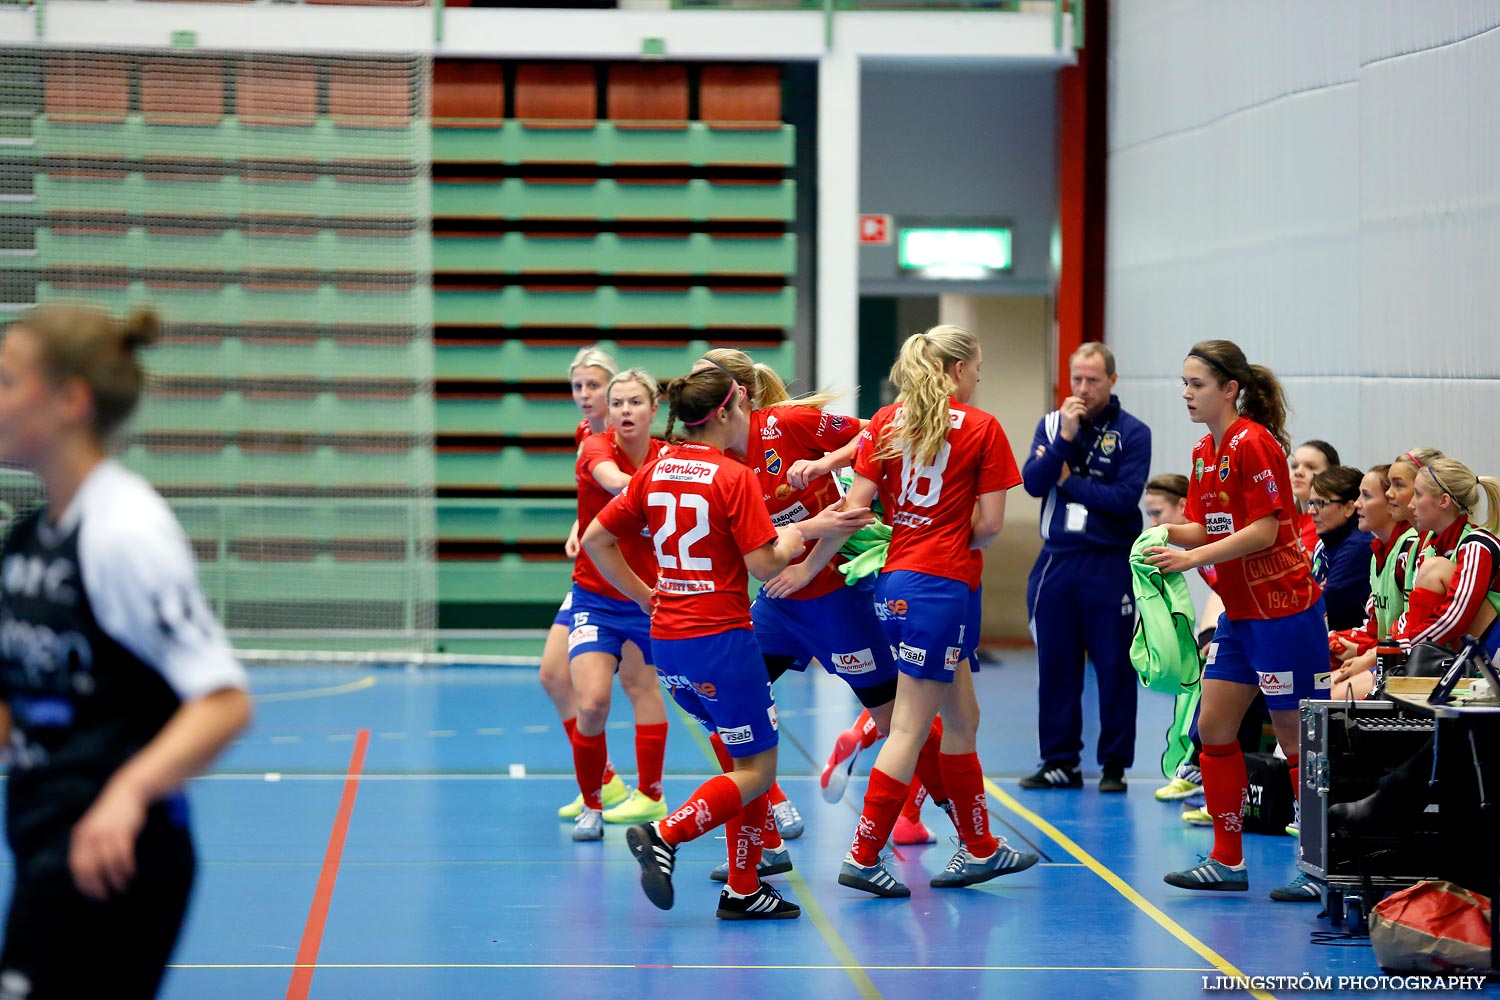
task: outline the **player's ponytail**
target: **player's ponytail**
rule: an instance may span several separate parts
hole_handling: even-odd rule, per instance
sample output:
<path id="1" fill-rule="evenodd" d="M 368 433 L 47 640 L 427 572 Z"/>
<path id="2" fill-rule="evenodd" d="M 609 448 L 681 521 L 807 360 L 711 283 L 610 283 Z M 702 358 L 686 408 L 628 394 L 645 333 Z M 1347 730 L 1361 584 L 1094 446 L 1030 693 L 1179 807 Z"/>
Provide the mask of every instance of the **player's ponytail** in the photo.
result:
<path id="1" fill-rule="evenodd" d="M 1290 409 L 1284 389 L 1279 380 L 1268 367 L 1250 364 L 1239 346 L 1228 340 L 1207 340 L 1194 345 L 1188 355 L 1203 362 L 1221 385 L 1234 380 L 1238 385 L 1238 413 L 1264 426 L 1290 456 L 1291 442 L 1286 430 L 1286 422 Z"/>
<path id="2" fill-rule="evenodd" d="M 1493 533 L 1500 531 L 1500 480 L 1490 477 L 1479 477 L 1477 483 L 1485 498 L 1485 516 L 1480 526 Z"/>
<path id="3" fill-rule="evenodd" d="M 134 411 L 147 379 L 136 352 L 155 343 L 160 334 L 160 322 L 155 311 L 138 307 L 123 321 L 95 307 L 76 305 L 48 305 L 26 312 L 14 325 L 37 338 L 42 368 L 50 381 L 57 385 L 75 378 L 84 382 L 92 393 L 94 408 L 92 431 L 102 441 L 122 425 Z"/>
<path id="4" fill-rule="evenodd" d="M 727 373 L 748 390 L 753 410 L 784 405 L 798 405 L 820 409 L 844 394 L 828 390 L 793 398 L 780 375 L 767 364 L 755 362 L 745 352 L 731 348 L 715 348 L 706 352 L 702 359 Z"/>
<path id="5" fill-rule="evenodd" d="M 738 383 L 719 368 L 705 368 L 667 382 L 665 389 L 668 406 L 667 440 L 673 442 L 685 439 L 694 439 L 720 408 L 734 402 L 733 395 Z M 685 430 L 680 437 L 675 434 L 675 427 L 680 420 Z"/>
<path id="6" fill-rule="evenodd" d="M 884 458 L 908 453 L 920 465 L 931 465 L 945 443 L 950 428 L 949 397 L 957 386 L 948 371 L 959 361 L 972 361 L 978 350 L 978 338 L 962 327 L 944 324 L 907 338 L 888 376 L 898 391 L 898 400 L 902 405 L 900 422 L 889 430 L 877 454 Z"/>

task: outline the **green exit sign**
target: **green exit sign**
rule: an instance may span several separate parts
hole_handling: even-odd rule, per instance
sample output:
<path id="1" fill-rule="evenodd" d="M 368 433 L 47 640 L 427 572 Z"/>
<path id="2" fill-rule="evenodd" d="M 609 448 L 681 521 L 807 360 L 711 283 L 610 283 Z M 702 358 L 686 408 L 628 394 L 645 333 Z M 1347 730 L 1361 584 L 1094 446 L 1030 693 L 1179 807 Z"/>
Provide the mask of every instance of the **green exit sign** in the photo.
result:
<path id="1" fill-rule="evenodd" d="M 171 33 L 171 46 L 175 49 L 192 49 L 196 47 L 197 40 L 195 31 L 187 30 L 176 30 Z"/>
<path id="2" fill-rule="evenodd" d="M 991 272 L 1011 270 L 1012 264 L 1012 236 L 1010 228 L 902 228 L 898 237 L 898 260 L 901 268 L 929 272 L 935 277 L 983 277 Z"/>

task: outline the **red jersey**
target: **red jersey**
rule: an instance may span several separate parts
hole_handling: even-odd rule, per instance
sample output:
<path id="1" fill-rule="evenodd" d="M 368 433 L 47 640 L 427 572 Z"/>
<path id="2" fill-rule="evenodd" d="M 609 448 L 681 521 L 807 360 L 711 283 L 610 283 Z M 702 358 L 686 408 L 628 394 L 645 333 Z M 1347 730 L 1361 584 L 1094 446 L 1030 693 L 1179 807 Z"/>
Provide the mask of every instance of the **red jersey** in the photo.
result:
<path id="1" fill-rule="evenodd" d="M 1500 587 L 1500 540 L 1485 529 L 1472 526 L 1463 514 L 1440 533 L 1423 533 L 1414 547 L 1419 554 L 1412 575 L 1413 580 L 1429 554 L 1450 559 L 1455 565 L 1453 576 L 1445 595 L 1433 595 L 1413 589 L 1407 611 L 1402 614 L 1392 630 L 1403 650 L 1409 651 L 1413 644 L 1426 641 L 1458 649 L 1464 634 L 1469 631 L 1478 613 Z"/>
<path id="2" fill-rule="evenodd" d="M 1310 555 L 1316 548 L 1318 541 L 1318 531 L 1315 517 L 1310 513 L 1294 514 L 1294 526 L 1300 538 L 1304 552 Z"/>
<path id="3" fill-rule="evenodd" d="M 638 469 L 619 446 L 612 429 L 588 437 L 581 445 L 575 467 L 578 490 L 577 514 L 580 538 L 594 519 L 614 496 L 595 479 L 594 469 L 604 461 L 614 462 L 623 474 L 633 475 Z M 619 537 L 620 548 L 632 570 L 649 585 L 654 585 L 657 571 L 656 559 L 649 537 L 638 534 Z M 595 594 L 615 599 L 626 599 L 596 568 L 586 551 L 581 550 L 574 564 L 573 583 Z M 651 439 L 648 445 L 648 461 L 662 454 L 668 448 L 666 441 Z"/>
<path id="4" fill-rule="evenodd" d="M 775 526 L 797 523 L 838 502 L 840 493 L 832 475 L 823 475 L 801 490 L 794 489 L 785 479 L 795 461 L 817 459 L 844 446 L 859 434 L 859 421 L 855 418 L 826 413 L 811 407 L 789 404 L 751 412 L 747 459 L 757 476 L 765 503 Z M 844 577 L 835 567 L 846 560 L 836 556 L 823 570 L 801 590 L 791 595 L 792 599 L 816 599 L 845 586 Z M 801 562 L 817 541 L 810 539 L 803 553 L 792 562 Z"/>
<path id="5" fill-rule="evenodd" d="M 580 420 L 579 424 L 575 427 L 575 445 L 581 446 L 585 440 L 594 435 L 590 422 L 585 418 Z"/>
<path id="6" fill-rule="evenodd" d="M 669 455 L 651 461 L 634 475 L 628 487 L 598 514 L 599 522 L 620 540 L 648 529 L 659 569 L 652 616 L 651 637 L 677 640 L 752 628 L 745 554 L 774 541 L 777 536 L 752 470 L 713 447 L 695 442 L 675 444 Z"/>
<path id="7" fill-rule="evenodd" d="M 883 572 L 907 570 L 963 581 L 972 589 L 979 587 L 983 564 L 983 553 L 970 548 L 972 517 L 978 495 L 1010 489 L 1023 481 L 1000 423 L 988 413 L 950 399 L 950 432 L 932 465 L 915 467 L 908 457 L 876 458 L 883 437 L 902 417 L 901 402 L 881 408 L 862 432 L 854 463 L 854 472 L 876 483 L 892 536 Z"/>
<path id="8" fill-rule="evenodd" d="M 1277 516 L 1277 536 L 1271 547 L 1241 558 L 1219 562 L 1216 591 L 1223 600 L 1229 620 L 1284 618 L 1313 606 L 1321 595 L 1298 531 L 1286 452 L 1263 426 L 1241 416 L 1227 429 L 1220 451 L 1214 448 L 1212 434 L 1206 435 L 1195 446 L 1186 512 L 1189 519 L 1206 527 L 1209 542 L 1216 541 L 1272 513 Z"/>

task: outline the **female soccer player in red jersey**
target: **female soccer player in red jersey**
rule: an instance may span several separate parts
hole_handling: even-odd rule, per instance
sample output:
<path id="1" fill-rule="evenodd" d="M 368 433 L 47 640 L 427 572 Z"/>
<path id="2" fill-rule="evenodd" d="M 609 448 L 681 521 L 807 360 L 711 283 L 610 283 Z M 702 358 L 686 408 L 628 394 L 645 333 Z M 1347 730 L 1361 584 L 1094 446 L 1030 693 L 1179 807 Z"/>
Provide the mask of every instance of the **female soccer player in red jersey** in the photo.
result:
<path id="1" fill-rule="evenodd" d="M 658 672 L 680 706 L 723 739 L 736 768 L 703 784 L 665 820 L 629 827 L 626 838 L 641 867 L 643 889 L 654 905 L 666 910 L 674 904 L 672 877 L 677 847 L 727 823 L 731 865 L 717 913 L 721 919 L 772 919 L 797 917 L 801 910 L 758 879 L 763 833 L 770 820 L 765 793 L 775 779 L 778 735 L 775 705 L 750 619 L 747 569 L 763 580 L 776 575 L 803 549 L 803 537 L 796 525 L 773 527 L 753 471 L 723 452 L 745 436 L 744 389 L 726 374 L 712 368 L 673 380 L 668 386 L 669 426 L 681 421 L 687 439 L 640 470 L 623 493 L 609 503 L 584 533 L 583 546 L 607 580 L 651 615 L 651 643 Z M 648 528 L 659 566 L 655 592 L 631 569 L 620 548 L 621 540 L 639 535 Z"/>
<path id="2" fill-rule="evenodd" d="M 582 416 L 575 429 L 575 445 L 581 448 L 587 438 L 606 429 L 608 417 L 607 386 L 618 370 L 615 358 L 597 347 L 587 347 L 578 351 L 568 369 L 572 397 Z M 549 630 L 542 653 L 539 672 L 540 682 L 554 705 L 571 749 L 577 725 L 577 708 L 568 656 L 568 636 L 572 628 L 571 589 L 564 598 Z M 629 792 L 608 761 L 607 749 L 602 777 L 601 802 L 605 808 L 617 807 L 627 799 Z M 559 820 L 577 820 L 585 805 L 583 796 L 579 795 L 570 803 L 558 809 Z M 569 559 L 576 559 L 579 553 L 579 526 L 575 519 L 564 546 Z M 631 646 L 624 654 L 631 667 L 638 667 L 638 652 Z"/>
<path id="3" fill-rule="evenodd" d="M 1243 858 L 1241 806 L 1248 786 L 1244 757 L 1235 734 L 1258 689 L 1263 692 L 1296 789 L 1299 775 L 1298 708 L 1300 700 L 1327 690 L 1327 630 L 1323 602 L 1297 531 L 1297 513 L 1288 472 L 1285 395 L 1271 370 L 1250 363 L 1232 342 L 1212 339 L 1193 346 L 1183 365 L 1183 394 L 1191 420 L 1210 429 L 1194 448 L 1187 508 L 1190 524 L 1168 526 L 1168 542 L 1184 548 L 1147 548 L 1148 561 L 1165 572 L 1182 572 L 1209 564 L 1218 566 L 1217 593 L 1225 603 L 1205 665 L 1199 724 L 1202 747 L 1200 762 L 1207 811 L 1213 816 L 1213 852 L 1197 866 L 1165 875 L 1166 883 L 1185 889 L 1245 891 L 1249 881 Z M 1291 901 L 1317 897 L 1317 886 L 1300 873 L 1292 882 L 1273 891 L 1272 898 Z"/>
<path id="4" fill-rule="evenodd" d="M 575 560 L 568 652 L 578 712 L 573 741 L 575 771 L 585 806 L 575 824 L 574 841 L 602 840 L 603 822 L 636 823 L 666 817 L 660 780 L 668 728 L 663 700 L 650 654 L 649 616 L 613 588 L 600 574 L 585 551 Z M 581 446 L 576 465 L 579 527 L 585 531 L 599 511 L 628 484 L 635 470 L 667 449 L 666 441 L 651 438 L 650 426 L 656 413 L 659 388 L 654 378 L 638 368 L 617 373 L 608 387 L 610 429 L 588 438 Z M 603 814 L 600 783 L 607 759 L 605 732 L 616 671 L 631 702 L 636 722 L 637 788 L 626 801 Z M 655 556 L 649 540 L 638 535 L 621 539 L 621 549 L 633 571 L 652 585 L 656 578 Z M 626 648 L 635 653 L 626 659 Z"/>
<path id="5" fill-rule="evenodd" d="M 1493 534 L 1500 525 L 1500 481 L 1476 475 L 1460 461 L 1444 457 L 1427 462 L 1415 477 L 1413 502 L 1414 525 L 1421 534 L 1415 568 L 1415 585 L 1408 595 L 1408 607 L 1392 631 L 1404 650 L 1419 642 L 1431 642 L 1457 649 L 1464 634 L 1485 635 L 1500 608 L 1500 543 Z M 1482 502 L 1487 516 L 1483 523 L 1476 519 Z"/>
<path id="6" fill-rule="evenodd" d="M 844 535 L 817 539 L 809 550 L 764 586 L 751 606 L 754 629 L 773 683 L 789 669 L 802 669 L 813 659 L 849 685 L 870 716 L 877 733 L 889 730 L 898 672 L 874 609 L 874 581 L 868 578 L 850 586 L 836 567 L 846 560 L 838 554 Z M 859 419 L 826 412 L 821 407 L 836 397 L 831 392 L 792 400 L 775 372 L 736 349 L 711 350 L 694 368 L 718 366 L 742 384 L 754 386 L 747 436 L 742 452 L 755 471 L 774 524 L 808 524 L 808 519 L 842 506 L 841 491 L 827 468 L 847 465 L 860 431 Z M 918 765 L 919 776 L 937 790 L 933 798 L 945 808 L 947 798 L 937 765 L 940 728 L 935 725 Z M 838 802 L 850 770 L 833 769 L 824 797 Z M 778 787 L 772 786 L 773 813 L 792 812 L 791 804 L 776 805 Z"/>
<path id="7" fill-rule="evenodd" d="M 890 733 L 875 762 L 854 841 L 841 867 L 839 883 L 883 896 L 910 896 L 910 890 L 891 875 L 880 856 L 906 798 L 920 754 L 940 710 L 944 720 L 939 766 L 963 843 L 944 872 L 931 878 L 933 888 L 968 886 L 1032 866 L 1038 855 L 1014 850 L 990 833 L 983 777 L 975 747 L 979 713 L 969 662 L 978 646 L 982 552 L 1002 530 L 1006 491 L 1022 482 L 1007 439 L 994 417 L 968 405 L 981 376 L 982 353 L 976 336 L 960 327 L 941 325 L 907 339 L 889 375 L 900 394 L 895 404 L 880 409 L 862 433 L 847 504 L 866 507 L 878 491 L 893 533 L 876 592 L 876 608 L 900 670 Z"/>

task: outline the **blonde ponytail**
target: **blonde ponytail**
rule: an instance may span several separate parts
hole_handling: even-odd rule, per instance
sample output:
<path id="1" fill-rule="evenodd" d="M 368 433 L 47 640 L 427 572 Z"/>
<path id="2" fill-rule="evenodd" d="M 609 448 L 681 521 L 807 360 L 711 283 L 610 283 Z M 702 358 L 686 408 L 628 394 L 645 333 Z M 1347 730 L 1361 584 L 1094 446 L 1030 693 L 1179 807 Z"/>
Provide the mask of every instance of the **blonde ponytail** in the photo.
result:
<path id="1" fill-rule="evenodd" d="M 706 352 L 702 358 L 732 377 L 749 391 L 752 409 L 758 409 L 786 405 L 797 405 L 820 409 L 841 397 L 844 393 L 828 390 L 792 398 L 779 374 L 767 364 L 755 362 L 745 352 L 731 348 L 715 348 Z"/>
<path id="2" fill-rule="evenodd" d="M 1477 482 L 1485 498 L 1485 520 L 1478 525 L 1493 533 L 1500 531 L 1500 481 L 1492 477 L 1480 477 Z"/>
<path id="3" fill-rule="evenodd" d="M 958 361 L 972 361 L 978 351 L 978 339 L 969 330 L 953 325 L 940 325 L 906 339 L 888 376 L 898 391 L 897 400 L 902 406 L 899 423 L 892 426 L 881 444 L 878 456 L 885 459 L 908 453 L 920 466 L 932 465 L 946 441 L 950 426 L 949 397 L 956 387 L 947 370 Z"/>

